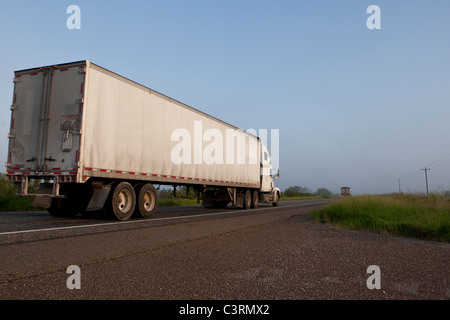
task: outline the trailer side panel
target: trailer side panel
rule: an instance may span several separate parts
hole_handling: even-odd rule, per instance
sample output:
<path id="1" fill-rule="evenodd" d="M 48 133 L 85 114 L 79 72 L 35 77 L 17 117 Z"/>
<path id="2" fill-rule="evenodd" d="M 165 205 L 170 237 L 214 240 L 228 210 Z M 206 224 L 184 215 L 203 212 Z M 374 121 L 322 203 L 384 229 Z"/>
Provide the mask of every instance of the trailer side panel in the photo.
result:
<path id="1" fill-rule="evenodd" d="M 258 138 L 188 106 L 91 63 L 87 62 L 86 89 L 84 100 L 83 133 L 83 143 L 81 157 L 82 181 L 92 177 L 100 177 L 156 181 L 166 183 L 201 184 L 227 186 L 241 186 L 259 188 L 260 182 L 260 164 L 259 160 L 260 142 Z M 244 162 L 236 156 L 240 152 L 244 153 Z M 227 151 L 233 151 L 233 157 L 227 157 Z M 184 161 L 179 163 L 181 157 Z M 182 137 L 179 133 L 185 133 Z"/>

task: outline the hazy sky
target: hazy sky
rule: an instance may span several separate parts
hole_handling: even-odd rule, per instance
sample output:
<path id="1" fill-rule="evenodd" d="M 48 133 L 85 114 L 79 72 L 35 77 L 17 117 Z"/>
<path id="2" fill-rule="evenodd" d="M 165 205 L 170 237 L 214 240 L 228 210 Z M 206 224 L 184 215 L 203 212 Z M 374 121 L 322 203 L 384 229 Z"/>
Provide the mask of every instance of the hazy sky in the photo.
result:
<path id="1" fill-rule="evenodd" d="M 430 191 L 450 190 L 450 0 L 416 1 L 407 0 L 385 1 L 375 0 L 319 1 L 210 0 L 150 1 L 1 1 L 0 7 L 0 158 L 6 161 L 13 87 L 13 71 L 22 69 L 88 59 L 97 64 L 243 129 L 279 129 L 280 139 L 279 163 L 281 176 L 276 183 L 282 190 L 293 185 L 301 185 L 314 190 L 322 186 L 338 194 L 340 186 L 351 186 L 355 194 L 397 192 L 400 178 L 402 191 L 425 192 L 424 166 L 431 169 L 428 173 Z M 65 10 L 74 3 L 81 9 L 81 29 L 67 29 L 66 22 L 70 15 Z M 381 29 L 368 29 L 366 22 L 371 15 L 365 12 L 370 5 L 377 5 L 381 12 Z"/>

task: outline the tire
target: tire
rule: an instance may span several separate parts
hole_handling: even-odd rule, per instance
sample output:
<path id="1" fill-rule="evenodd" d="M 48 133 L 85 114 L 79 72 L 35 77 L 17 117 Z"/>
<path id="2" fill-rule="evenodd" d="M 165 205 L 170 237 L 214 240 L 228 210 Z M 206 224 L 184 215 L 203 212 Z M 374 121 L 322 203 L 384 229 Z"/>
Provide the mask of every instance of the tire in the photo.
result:
<path id="1" fill-rule="evenodd" d="M 213 208 L 215 204 L 214 197 L 214 191 L 212 190 L 206 190 L 204 193 L 203 197 L 202 204 L 205 208 Z"/>
<path id="2" fill-rule="evenodd" d="M 157 192 L 155 188 L 152 184 L 148 183 L 146 184 L 142 184 L 137 186 L 135 192 L 137 196 L 137 201 L 136 208 L 134 213 L 136 217 L 149 218 L 153 216 L 157 210 L 158 206 L 158 197 Z"/>
<path id="3" fill-rule="evenodd" d="M 253 191 L 252 197 L 252 201 L 251 208 L 258 208 L 259 198 L 259 192 L 255 190 L 256 191 Z"/>
<path id="4" fill-rule="evenodd" d="M 133 187 L 127 182 L 122 182 L 115 186 L 107 200 L 107 213 L 109 217 L 115 219 L 123 221 L 127 220 L 131 217 L 134 212 L 136 205 L 136 195 Z"/>
<path id="5" fill-rule="evenodd" d="M 52 216 L 57 217 L 64 217 L 68 218 L 76 216 L 79 212 L 76 210 L 74 205 L 70 203 L 69 199 L 65 198 L 52 198 L 51 204 L 49 208 L 47 210 Z"/>
<path id="6" fill-rule="evenodd" d="M 275 207 L 279 205 L 280 198 L 280 196 L 279 192 L 276 192 L 276 194 L 275 201 L 271 204 Z"/>
<path id="7" fill-rule="evenodd" d="M 243 208 L 246 209 L 250 209 L 252 205 L 252 195 L 250 190 L 246 190 L 245 194 L 244 195 L 244 204 Z"/>
<path id="8" fill-rule="evenodd" d="M 214 206 L 213 204 L 213 208 L 225 209 L 228 206 L 229 200 L 224 200 L 220 201 L 215 201 Z"/>

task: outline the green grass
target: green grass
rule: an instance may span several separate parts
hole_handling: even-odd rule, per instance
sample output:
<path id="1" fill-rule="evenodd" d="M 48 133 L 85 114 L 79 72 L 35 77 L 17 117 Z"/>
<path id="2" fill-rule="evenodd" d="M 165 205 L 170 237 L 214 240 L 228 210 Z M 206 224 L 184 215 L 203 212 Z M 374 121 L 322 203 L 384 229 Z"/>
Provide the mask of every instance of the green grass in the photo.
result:
<path id="1" fill-rule="evenodd" d="M 31 206 L 33 199 L 29 197 L 24 197 L 16 196 L 16 190 L 13 185 L 5 180 L 5 175 L 2 173 L 0 173 L 0 212 L 11 211 L 35 211 L 40 209 Z"/>
<path id="2" fill-rule="evenodd" d="M 41 208 L 37 208 L 32 206 L 31 204 L 33 200 L 32 198 L 28 197 L 20 197 L 13 195 L 4 195 L 0 193 L 0 212 L 4 212 L 27 211 L 31 211 L 44 210 Z"/>
<path id="3" fill-rule="evenodd" d="M 177 198 L 173 199 L 159 199 L 158 203 L 158 207 L 178 206 L 191 206 L 198 205 L 196 200 L 186 199 L 182 199 Z"/>
<path id="4" fill-rule="evenodd" d="M 436 195 L 424 196 L 416 195 L 392 194 L 390 195 L 369 195 L 349 197 L 330 204 L 323 209 L 314 211 L 309 214 L 315 221 L 323 223 L 329 223 L 340 227 L 361 230 L 376 232 L 383 234 L 412 237 L 426 240 L 430 240 L 449 243 L 450 241 L 450 200 Z"/>

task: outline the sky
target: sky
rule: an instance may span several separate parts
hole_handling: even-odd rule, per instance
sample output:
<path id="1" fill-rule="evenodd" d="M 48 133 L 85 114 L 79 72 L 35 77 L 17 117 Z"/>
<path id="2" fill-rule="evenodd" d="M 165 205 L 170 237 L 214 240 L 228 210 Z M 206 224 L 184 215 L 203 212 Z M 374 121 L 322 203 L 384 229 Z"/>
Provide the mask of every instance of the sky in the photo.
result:
<path id="1" fill-rule="evenodd" d="M 7 160 L 10 107 L 12 103 L 14 70 L 85 60 L 90 61 L 245 130 L 254 129 L 279 130 L 279 156 L 272 160 L 281 172 L 275 184 L 282 190 L 295 185 L 306 187 L 313 191 L 322 187 L 339 194 L 341 186 L 350 186 L 355 194 L 398 192 L 400 186 L 402 192 L 426 192 L 424 168 L 430 168 L 428 172 L 429 191 L 438 192 L 450 189 L 450 1 L 312 0 L 242 0 L 88 1 L 74 0 L 0 1 L 0 159 Z M 67 22 L 73 13 L 66 10 L 71 4 L 80 7 L 80 29 L 68 29 Z M 378 5 L 380 16 L 366 10 L 370 5 Z M 380 29 L 368 29 L 368 24 L 379 22 Z"/>

